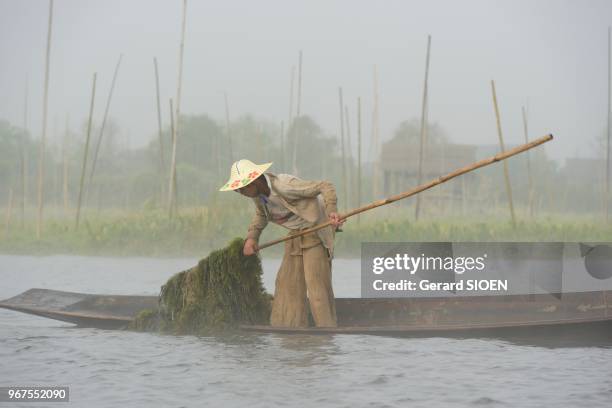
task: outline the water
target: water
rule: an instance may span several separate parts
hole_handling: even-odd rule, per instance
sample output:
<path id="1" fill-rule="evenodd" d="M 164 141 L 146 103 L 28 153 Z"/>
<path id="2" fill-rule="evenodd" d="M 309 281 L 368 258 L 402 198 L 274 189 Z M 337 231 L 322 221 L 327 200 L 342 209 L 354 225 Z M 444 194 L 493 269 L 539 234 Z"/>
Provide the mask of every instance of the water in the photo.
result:
<path id="1" fill-rule="evenodd" d="M 512 343 L 493 339 L 414 339 L 356 335 L 297 335 L 251 334 L 216 337 L 177 336 L 75 328 L 71 325 L 0 309 L 0 386 L 19 385 L 70 385 L 71 405 L 79 407 L 137 407 L 248 406 L 433 407 L 440 406 L 463 407 L 515 406 L 526 407 L 609 407 L 612 403 L 612 347 L 578 347 L 554 348 Z M 32 287 L 95 293 L 124 294 L 155 294 L 169 276 L 194 264 L 196 259 L 100 258 L 65 256 L 43 257 L 0 256 L 0 298 L 7 298 Z M 334 266 L 334 284 L 337 296 L 359 296 L 359 260 L 336 260 Z M 264 261 L 264 284 L 271 290 L 279 260 Z M 22 406 L 44 406 L 30 403 Z"/>

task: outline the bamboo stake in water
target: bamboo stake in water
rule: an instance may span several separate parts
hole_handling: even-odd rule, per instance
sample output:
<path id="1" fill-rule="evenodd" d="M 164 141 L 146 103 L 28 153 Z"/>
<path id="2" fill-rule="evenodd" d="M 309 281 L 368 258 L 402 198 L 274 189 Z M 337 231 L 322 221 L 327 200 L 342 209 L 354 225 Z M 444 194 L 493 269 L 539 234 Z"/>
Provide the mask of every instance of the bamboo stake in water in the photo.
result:
<path id="1" fill-rule="evenodd" d="M 609 27 L 608 32 L 608 94 L 607 117 L 607 132 L 606 155 L 606 177 L 605 200 L 605 204 L 606 222 L 609 222 L 609 201 L 610 179 L 610 150 L 611 128 L 611 116 L 612 112 L 611 97 L 612 87 L 611 83 L 612 71 L 612 59 L 611 55 L 612 35 L 612 28 Z"/>
<path id="2" fill-rule="evenodd" d="M 75 224 L 75 228 L 78 229 L 79 225 L 84 186 L 84 183 L 86 171 L 89 148 L 94 106 L 96 85 L 96 79 L 97 75 L 95 72 L 93 76 L 92 91 L 88 122 L 87 128 L 85 148 L 79 187 L 79 193 L 77 203 L 77 207 Z"/>
<path id="3" fill-rule="evenodd" d="M 5 224 L 6 236 L 8 237 L 9 232 L 10 228 L 11 219 L 13 203 L 13 189 L 9 187 L 9 193 L 7 206 L 7 210 Z"/>
<path id="4" fill-rule="evenodd" d="M 211 137 L 210 142 L 211 146 L 209 150 L 211 156 L 209 156 L 211 161 L 214 161 L 214 169 L 215 179 L 218 180 L 221 178 L 221 160 L 220 155 L 221 147 L 222 135 L 216 132 L 214 132 Z M 214 189 L 212 190 L 213 196 L 216 193 Z M 210 197 L 213 199 L 214 201 L 214 197 Z"/>
<path id="5" fill-rule="evenodd" d="M 298 71 L 298 75 L 297 96 L 297 100 L 296 117 L 300 117 L 301 113 L 301 105 L 302 83 L 302 50 L 299 51 Z"/>
<path id="6" fill-rule="evenodd" d="M 57 213 L 57 209 L 60 207 L 61 197 L 61 173 L 62 169 L 61 165 L 57 165 L 52 162 L 53 164 L 51 168 L 53 179 L 52 177 L 53 189 L 53 198 L 52 207 Z M 52 141 L 53 139 L 57 140 L 59 132 L 58 129 L 58 116 L 55 114 L 53 124 L 53 133 Z M 56 146 L 52 145 L 51 148 L 60 147 L 60 150 L 62 145 Z"/>
<path id="7" fill-rule="evenodd" d="M 53 0 L 49 0 L 49 8 L 48 27 L 45 66 L 45 72 L 44 85 L 42 130 L 40 147 L 38 179 L 38 205 L 37 228 L 37 239 L 41 239 L 43 218 L 44 196 L 44 175 L 45 149 L 47 125 L 48 101 L 49 77 L 50 55 L 51 47 L 53 12 Z"/>
<path id="8" fill-rule="evenodd" d="M 345 142 L 344 127 L 343 96 L 343 92 L 342 87 L 338 87 L 339 101 L 340 127 L 341 151 L 341 155 L 342 159 L 341 163 L 342 169 L 343 195 L 343 205 L 348 206 L 348 194 L 346 161 Z"/>
<path id="9" fill-rule="evenodd" d="M 94 152 L 87 190 L 86 197 L 88 197 L 91 189 L 93 189 L 93 180 L 96 168 L 97 161 L 106 124 L 113 93 L 115 86 L 116 80 L 122 59 L 123 54 L 120 54 L 118 61 L 115 68 L 113 76 L 109 93 L 107 99 L 104 113 L 103 118 Z M 88 199 L 85 200 L 88 202 Z"/>
<path id="10" fill-rule="evenodd" d="M 170 198 L 169 207 L 170 217 L 172 214 L 176 214 L 178 205 L 178 198 L 177 177 L 176 170 L 173 175 L 171 173 L 171 184 L 173 185 L 173 189 L 174 195 Z M 170 113 L 170 125 L 171 143 L 174 151 L 175 145 L 175 124 L 174 117 L 173 102 L 171 97 L 169 101 Z"/>
<path id="11" fill-rule="evenodd" d="M 423 176 L 424 150 L 427 127 L 427 115 L 428 93 L 428 78 L 430 54 L 431 36 L 428 34 L 426 61 L 424 84 L 422 102 L 421 126 L 420 135 L 419 155 L 418 176 L 418 186 L 422 183 Z M 415 220 L 419 219 L 422 196 L 418 195 L 415 207 Z"/>
<path id="12" fill-rule="evenodd" d="M 349 197 L 347 201 L 347 206 L 350 206 L 349 201 L 354 205 L 355 199 L 355 190 L 356 192 L 355 183 L 356 177 L 354 177 L 353 172 L 353 161 L 351 141 L 352 138 L 351 135 L 350 123 L 348 106 L 345 105 L 344 109 L 346 124 L 347 148 L 348 151 L 347 164 L 351 171 L 349 171 L 347 175 L 349 188 Z"/>
<path id="13" fill-rule="evenodd" d="M 68 180 L 68 154 L 69 132 L 69 116 L 67 113 L 66 118 L 66 125 L 62 151 L 63 161 L 63 205 L 64 217 L 68 216 L 69 199 Z"/>
<path id="14" fill-rule="evenodd" d="M 293 94 L 294 86 L 295 66 L 292 66 L 291 69 L 290 85 L 289 102 L 289 113 L 287 125 L 287 145 L 288 149 L 291 149 L 290 139 L 289 136 L 291 132 L 295 135 L 295 131 L 292 127 L 293 121 L 293 102 L 294 98 Z M 283 150 L 283 156 L 287 153 Z M 295 138 L 292 138 L 293 142 L 295 142 Z M 295 168 L 293 164 L 291 165 Z"/>
<path id="15" fill-rule="evenodd" d="M 504 175 L 505 183 L 508 199 L 509 207 L 511 215 L 513 225 L 516 225 L 516 220 L 513 202 L 511 186 L 510 182 L 508 165 L 506 161 L 503 162 L 504 170 Z M 500 117 L 496 95 L 495 83 L 492 79 L 491 83 L 492 89 L 493 101 L 496 117 L 497 128 L 501 152 L 503 153 L 505 150 L 504 142 L 502 132 Z"/>
<path id="16" fill-rule="evenodd" d="M 379 165 L 380 163 L 379 158 L 379 139 L 380 135 L 379 120 L 379 99 L 378 78 L 377 67 L 375 64 L 373 76 L 374 84 L 374 105 L 372 142 L 373 162 L 373 178 L 372 187 L 373 197 L 377 197 L 379 194 L 379 180 L 380 174 Z"/>
<path id="17" fill-rule="evenodd" d="M 221 149 L 222 135 L 216 132 L 215 131 L 212 142 L 214 143 L 213 149 L 214 147 L 215 163 L 216 169 L 215 176 L 216 174 L 216 179 L 220 179 L 221 177 Z M 214 193 L 213 195 L 213 200 L 215 200 Z"/>
<path id="18" fill-rule="evenodd" d="M 162 130 L 162 119 L 160 98 L 159 79 L 158 67 L 157 58 L 153 57 L 155 77 L 156 93 L 157 117 L 158 128 L 159 148 L 159 160 L 160 194 L 161 194 L 160 205 L 163 201 L 163 198 L 165 194 L 164 177 L 165 165 Z"/>
<path id="19" fill-rule="evenodd" d="M 533 207 L 534 199 L 534 192 L 533 177 L 531 168 L 530 153 L 526 153 L 526 158 L 528 177 L 528 204 L 530 217 L 534 217 L 534 205 Z M 524 128 L 525 143 L 528 143 L 528 127 L 527 116 L 526 112 L 525 107 L 522 107 L 522 113 Z"/>
<path id="20" fill-rule="evenodd" d="M 258 161 L 264 161 L 266 156 L 264 149 L 264 140 L 263 129 L 261 124 L 255 124 L 255 143 L 257 147 L 257 156 L 256 156 Z"/>
<path id="21" fill-rule="evenodd" d="M 25 174 L 25 141 L 22 139 L 25 139 L 25 134 L 22 135 L 20 154 L 20 170 L 22 197 L 20 205 L 20 220 L 21 228 L 24 228 L 25 224 L 25 192 L 26 186 L 25 188 L 26 183 Z"/>
<path id="22" fill-rule="evenodd" d="M 301 103 L 302 81 L 302 52 L 300 49 L 299 53 L 298 72 L 297 99 L 296 117 L 299 121 L 301 113 Z M 299 124 L 302 122 L 298 122 L 298 126 L 294 128 L 293 159 L 293 172 L 296 176 L 298 174 L 297 161 L 297 152 L 298 144 L 300 137 L 301 130 Z"/>
<path id="23" fill-rule="evenodd" d="M 169 180 L 169 212 L 171 218 L 172 216 L 172 204 L 175 192 L 175 186 L 174 182 L 176 175 L 176 164 L 177 142 L 180 131 L 180 109 L 181 101 L 182 79 L 183 58 L 184 50 L 187 0 L 183 0 L 182 26 L 181 31 L 181 39 L 179 53 L 179 60 L 178 81 L 176 103 L 176 113 L 174 116 L 176 120 L 173 133 L 173 144 L 171 166 L 171 171 Z M 175 202 L 176 212 L 178 212 L 178 202 Z"/>
<path id="24" fill-rule="evenodd" d="M 358 138 L 357 153 L 358 158 L 357 169 L 357 205 L 361 205 L 361 186 L 362 182 L 361 171 L 362 157 L 361 152 L 362 148 L 362 135 L 361 112 L 361 99 L 362 98 L 358 97 L 357 102 L 357 127 L 358 125 L 357 134 Z M 360 221 L 360 217 L 358 217 L 358 224 Z"/>
<path id="25" fill-rule="evenodd" d="M 375 201 L 367 205 L 354 209 L 339 216 L 339 220 L 344 220 L 350 217 L 378 207 L 386 205 L 412 196 L 446 182 L 452 179 L 472 171 L 509 158 L 547 142 L 553 139 L 553 135 L 549 134 L 524 145 L 519 146 L 486 159 L 481 160 L 470 165 L 461 168 L 404 192 L 381 200 Z M 259 249 L 263 249 L 285 241 L 299 237 L 322 229 L 331 225 L 331 221 L 327 221 L 323 223 L 301 231 L 294 235 L 288 236 L 259 245 Z"/>
<path id="26" fill-rule="evenodd" d="M 227 92 L 224 92 L 225 113 L 226 129 L 226 134 L 228 145 L 230 158 L 230 162 L 233 163 L 234 159 L 234 155 L 232 143 L 231 131 L 231 127 L 229 107 Z"/>
<path id="27" fill-rule="evenodd" d="M 293 117 L 293 110 L 294 94 L 293 96 L 294 87 L 295 67 L 294 64 L 291 68 L 290 86 L 289 101 L 289 108 L 288 127 L 288 131 L 290 128 L 292 123 Z"/>
<path id="28" fill-rule="evenodd" d="M 284 171 L 285 169 L 285 153 L 284 132 L 284 121 L 281 121 L 280 134 L 280 153 L 281 167 Z"/>
<path id="29" fill-rule="evenodd" d="M 21 202 L 21 229 L 25 228 L 25 211 L 27 200 L 28 186 L 29 182 L 28 177 L 28 155 L 26 142 L 28 134 L 27 127 L 28 129 L 28 82 L 26 79 L 26 84 L 24 106 L 23 131 L 21 139 L 20 148 L 21 152 L 20 156 L 21 178 L 21 191 L 22 195 Z"/>

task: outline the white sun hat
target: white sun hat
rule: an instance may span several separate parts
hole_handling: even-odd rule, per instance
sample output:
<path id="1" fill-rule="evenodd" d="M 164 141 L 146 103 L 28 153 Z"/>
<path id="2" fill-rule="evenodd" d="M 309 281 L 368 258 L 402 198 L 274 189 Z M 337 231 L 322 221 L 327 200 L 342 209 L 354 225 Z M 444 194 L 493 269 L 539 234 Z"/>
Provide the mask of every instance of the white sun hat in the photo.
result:
<path id="1" fill-rule="evenodd" d="M 229 179 L 218 191 L 232 191 L 243 187 L 249 184 L 256 179 L 268 169 L 273 164 L 272 162 L 259 165 L 257 165 L 247 159 L 242 159 L 232 164 Z"/>

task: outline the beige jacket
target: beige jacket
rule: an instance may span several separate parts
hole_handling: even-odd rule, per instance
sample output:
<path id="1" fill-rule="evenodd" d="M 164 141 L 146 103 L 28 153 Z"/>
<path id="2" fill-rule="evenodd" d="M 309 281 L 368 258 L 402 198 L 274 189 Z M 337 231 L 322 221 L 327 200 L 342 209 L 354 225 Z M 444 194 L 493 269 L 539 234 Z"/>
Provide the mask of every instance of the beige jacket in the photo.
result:
<path id="1" fill-rule="evenodd" d="M 284 174 L 275 175 L 267 172 L 272 189 L 276 192 L 284 206 L 302 218 L 317 225 L 327 221 L 330 213 L 337 212 L 337 197 L 333 184 L 327 181 L 314 181 L 302 180 L 295 176 Z M 248 229 L 247 237 L 258 241 L 261 233 L 268 223 L 267 213 L 257 197 L 252 198 L 256 208 L 256 212 Z M 318 230 L 317 232 L 324 246 L 329 250 L 330 259 L 333 255 L 335 229 L 331 226 Z"/>

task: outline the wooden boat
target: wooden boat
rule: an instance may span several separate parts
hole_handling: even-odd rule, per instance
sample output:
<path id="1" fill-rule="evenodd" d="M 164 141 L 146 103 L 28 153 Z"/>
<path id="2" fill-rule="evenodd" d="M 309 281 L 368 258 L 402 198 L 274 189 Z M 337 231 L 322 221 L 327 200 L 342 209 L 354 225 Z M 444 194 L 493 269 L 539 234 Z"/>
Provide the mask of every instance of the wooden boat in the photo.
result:
<path id="1" fill-rule="evenodd" d="M 9 299 L 0 301 L 0 308 L 3 308 L 75 324 L 84 327 L 93 327 L 109 329 L 120 329 L 126 327 L 141 310 L 157 308 L 158 300 L 157 296 L 96 295 L 34 288 Z"/>
<path id="2" fill-rule="evenodd" d="M 556 338 L 567 337 L 588 337 L 612 342 L 612 290 L 561 294 L 455 297 L 384 299 L 338 298 L 336 304 L 339 327 L 333 328 L 277 328 L 264 325 L 242 325 L 242 330 L 255 332 L 328 334 L 332 333 L 394 335 L 417 337 L 443 336 L 448 337 L 501 337 L 524 336 L 535 337 L 544 336 Z M 112 329 L 125 328 L 141 310 L 157 308 L 158 298 L 154 296 L 96 295 L 41 289 L 31 289 L 21 294 L 0 302 L 0 307 L 75 324 L 79 326 Z"/>

